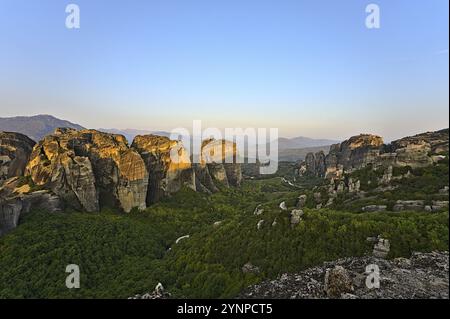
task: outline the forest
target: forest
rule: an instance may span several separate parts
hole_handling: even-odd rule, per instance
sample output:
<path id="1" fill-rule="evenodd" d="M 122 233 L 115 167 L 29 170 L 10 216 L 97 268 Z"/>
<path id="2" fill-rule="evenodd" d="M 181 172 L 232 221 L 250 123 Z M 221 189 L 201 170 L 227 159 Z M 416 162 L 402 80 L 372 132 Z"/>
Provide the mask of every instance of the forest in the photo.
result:
<path id="1" fill-rule="evenodd" d="M 275 278 L 286 272 L 294 272 L 340 257 L 369 255 L 373 245 L 365 241 L 367 237 L 380 235 L 392 241 L 389 258 L 408 256 L 414 251 L 448 250 L 449 240 L 448 225 L 449 211 L 430 213 L 406 212 L 357 213 L 345 210 L 305 208 L 301 221 L 293 226 L 290 222 L 290 211 L 295 208 L 297 197 L 303 190 L 286 184 L 279 176 L 266 179 L 246 180 L 240 188 L 223 189 L 212 195 L 197 193 L 187 189 L 148 208 L 142 212 L 136 211 L 126 214 L 110 209 L 104 209 L 99 213 L 86 213 L 71 211 L 52 214 L 39 211 L 32 212 L 22 218 L 20 227 L 0 239 L 0 298 L 125 298 L 152 291 L 159 281 L 176 298 L 228 298 L 236 296 L 243 289 L 264 279 Z M 81 269 L 81 289 L 67 289 L 65 284 L 67 264 L 77 264 Z M 254 271 L 242 271 L 244 264 L 252 264 Z M 265 211 L 256 217 L 254 210 L 259 205 Z M 288 210 L 281 210 L 278 205 L 285 200 Z M 176 238 L 189 236 L 175 244 Z M 260 220 L 265 220 L 258 229 L 257 225 Z M 424 171 L 424 175 L 437 173 Z"/>

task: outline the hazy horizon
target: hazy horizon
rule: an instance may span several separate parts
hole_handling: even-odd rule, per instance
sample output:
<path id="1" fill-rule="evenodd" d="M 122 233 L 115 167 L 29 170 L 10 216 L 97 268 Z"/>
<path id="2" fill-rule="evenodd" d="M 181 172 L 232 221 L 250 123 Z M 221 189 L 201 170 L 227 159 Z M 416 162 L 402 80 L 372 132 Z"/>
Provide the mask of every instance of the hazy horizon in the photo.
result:
<path id="1" fill-rule="evenodd" d="M 25 116 L 48 114 L 91 128 L 106 128 L 169 131 L 176 127 L 191 128 L 193 120 L 201 120 L 204 127 L 278 127 L 280 136 L 289 138 L 300 136 L 342 140 L 360 133 L 378 134 L 388 141 L 410 135 L 449 127 L 448 52 L 448 0 L 439 0 L 423 3 L 405 1 L 375 1 L 381 8 L 381 29 L 365 28 L 366 6 L 370 1 L 355 0 L 338 3 L 327 1 L 229 1 L 225 2 L 195 1 L 188 3 L 181 1 L 136 1 L 125 8 L 120 1 L 72 1 L 81 7 L 81 29 L 71 31 L 65 27 L 65 7 L 68 3 L 48 0 L 39 2 L 0 0 L 0 35 L 3 40 L 0 45 L 0 117 Z"/>

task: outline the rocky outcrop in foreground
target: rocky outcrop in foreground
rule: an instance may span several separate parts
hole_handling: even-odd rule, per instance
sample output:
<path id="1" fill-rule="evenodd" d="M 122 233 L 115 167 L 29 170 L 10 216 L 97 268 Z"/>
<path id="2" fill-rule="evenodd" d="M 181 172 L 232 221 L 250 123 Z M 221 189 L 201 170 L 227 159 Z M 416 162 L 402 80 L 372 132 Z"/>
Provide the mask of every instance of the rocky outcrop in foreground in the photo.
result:
<path id="1" fill-rule="evenodd" d="M 247 288 L 238 298 L 305 299 L 329 298 L 364 299 L 416 299 L 449 298 L 449 252 L 433 252 L 431 253 L 413 253 L 410 259 L 400 258 L 390 260 L 374 257 L 353 257 L 340 259 L 332 262 L 326 262 L 321 266 L 310 268 L 296 274 L 284 274 L 276 280 L 269 281 Z M 379 273 L 379 289 L 375 278 L 377 269 Z"/>

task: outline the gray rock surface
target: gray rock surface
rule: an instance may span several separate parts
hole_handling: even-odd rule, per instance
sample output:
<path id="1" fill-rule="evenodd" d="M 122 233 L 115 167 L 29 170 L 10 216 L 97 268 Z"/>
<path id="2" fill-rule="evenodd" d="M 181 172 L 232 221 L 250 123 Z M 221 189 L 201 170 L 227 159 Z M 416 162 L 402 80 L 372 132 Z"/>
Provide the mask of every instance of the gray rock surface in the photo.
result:
<path id="1" fill-rule="evenodd" d="M 371 299 L 420 299 L 449 298 L 449 252 L 432 252 L 430 253 L 413 253 L 410 259 L 402 258 L 387 260 L 374 257 L 355 257 L 345 258 L 334 261 L 293 274 L 283 274 L 278 279 L 266 281 L 248 288 L 241 293 L 238 298 L 308 299 L 325 298 L 330 298 L 325 289 L 325 278 L 327 271 L 341 267 L 346 271 L 351 280 L 353 291 L 342 294 L 336 298 Z M 365 271 L 368 265 L 375 265 L 379 268 L 380 284 L 379 288 L 368 288 L 366 281 L 369 274 Z"/>
<path id="2" fill-rule="evenodd" d="M 18 133 L 4 132 L 0 131 L 0 181 L 8 179 L 17 176 L 23 176 L 31 153 L 35 144 L 35 142 L 26 136 Z"/>

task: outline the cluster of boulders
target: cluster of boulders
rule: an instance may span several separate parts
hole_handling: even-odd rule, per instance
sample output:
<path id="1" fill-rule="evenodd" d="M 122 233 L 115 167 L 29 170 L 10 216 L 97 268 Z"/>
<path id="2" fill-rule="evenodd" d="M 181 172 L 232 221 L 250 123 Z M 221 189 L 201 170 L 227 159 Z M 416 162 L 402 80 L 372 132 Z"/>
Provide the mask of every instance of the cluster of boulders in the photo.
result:
<path id="1" fill-rule="evenodd" d="M 425 205 L 425 201 L 421 200 L 398 200 L 394 206 L 393 207 L 393 211 L 401 211 L 405 210 L 412 211 L 423 211 L 432 212 L 439 211 L 444 209 L 448 209 L 449 203 L 449 201 L 441 201 L 433 200 L 431 204 L 432 205 Z"/>
<path id="2" fill-rule="evenodd" d="M 445 201 L 433 200 L 430 205 L 426 205 L 424 200 L 397 200 L 393 207 L 392 206 L 392 211 L 396 212 L 407 211 L 430 212 L 436 212 L 448 209 L 449 205 L 449 201 Z M 387 205 L 369 205 L 362 207 L 362 212 L 382 212 L 387 211 L 388 207 Z"/>
<path id="3" fill-rule="evenodd" d="M 134 208 L 143 209 L 164 197 L 177 192 L 183 187 L 209 193 L 218 191 L 220 187 L 239 186 L 242 180 L 241 168 L 237 160 L 236 144 L 228 141 L 210 139 L 203 142 L 198 164 L 193 164 L 188 152 L 180 142 L 156 135 L 136 136 L 130 148 L 124 136 L 91 130 L 78 130 L 66 128 L 60 128 L 37 143 L 23 135 L 16 133 L 0 132 L 0 188 L 13 185 L 8 179 L 19 177 L 26 179 L 29 185 L 47 191 L 42 196 L 55 196 L 59 199 L 58 210 L 63 205 L 89 212 L 96 212 L 105 206 L 118 208 L 128 213 Z M 19 218 L 21 209 L 15 208 L 13 215 L 10 208 L 11 203 L 22 201 L 30 196 L 15 196 L 23 191 L 9 191 L 8 196 L 0 196 L 0 227 L 7 229 L 13 228 L 16 223 L 6 222 L 9 218 L 4 214 L 12 215 L 14 221 Z"/>
<path id="4" fill-rule="evenodd" d="M 413 168 L 418 167 L 424 167 L 442 159 L 441 153 L 448 153 L 449 147 L 449 129 L 439 131 L 423 133 L 410 137 L 403 138 L 386 145 L 380 136 L 365 134 L 354 136 L 339 144 L 331 145 L 329 153 L 325 156 L 322 151 L 315 154 L 309 153 L 296 169 L 299 175 L 306 175 L 339 179 L 345 174 L 370 165 L 374 168 L 391 166 L 396 167 L 402 167 L 409 166 Z"/>
<path id="5" fill-rule="evenodd" d="M 158 283 L 153 292 L 150 293 L 138 294 L 132 297 L 127 298 L 129 299 L 167 299 L 171 298 L 171 294 L 166 291 L 161 283 Z"/>
<path id="6" fill-rule="evenodd" d="M 328 298 L 357 299 L 372 299 L 376 298 L 387 299 L 440 298 L 449 299 L 449 252 L 432 252 L 430 253 L 413 253 L 411 258 L 396 258 L 392 260 L 388 260 L 374 256 L 344 258 L 331 262 L 327 262 L 320 266 L 310 268 L 295 274 L 283 274 L 278 279 L 266 281 L 254 286 L 248 287 L 238 298 L 273 299 L 305 299 Z"/>

